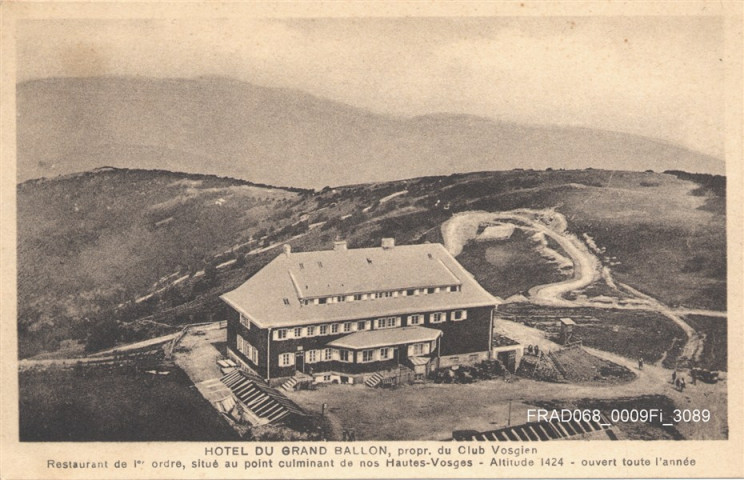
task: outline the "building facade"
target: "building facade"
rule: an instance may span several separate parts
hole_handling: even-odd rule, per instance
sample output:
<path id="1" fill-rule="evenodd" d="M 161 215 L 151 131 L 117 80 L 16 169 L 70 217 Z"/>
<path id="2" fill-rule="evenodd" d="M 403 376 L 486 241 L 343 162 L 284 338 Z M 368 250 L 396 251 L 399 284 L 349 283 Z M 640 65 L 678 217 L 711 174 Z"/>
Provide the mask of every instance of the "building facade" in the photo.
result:
<path id="1" fill-rule="evenodd" d="M 312 377 L 315 382 L 357 383 L 378 372 L 395 372 L 404 367 L 418 377 L 438 368 L 475 362 L 491 357 L 493 312 L 499 301 L 484 290 L 462 266 L 439 244 L 395 246 L 393 239 L 385 239 L 379 248 L 347 249 L 345 242 L 336 242 L 333 251 L 292 252 L 287 244 L 281 254 L 241 286 L 221 297 L 231 308 L 227 322 L 227 346 L 231 356 L 267 380 L 275 381 L 300 374 Z"/>

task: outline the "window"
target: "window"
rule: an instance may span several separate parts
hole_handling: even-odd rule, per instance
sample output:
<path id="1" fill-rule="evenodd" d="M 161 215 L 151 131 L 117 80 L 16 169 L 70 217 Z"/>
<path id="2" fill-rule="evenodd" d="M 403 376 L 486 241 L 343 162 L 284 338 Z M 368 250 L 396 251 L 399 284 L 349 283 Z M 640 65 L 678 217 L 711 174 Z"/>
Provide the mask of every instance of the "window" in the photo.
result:
<path id="1" fill-rule="evenodd" d="M 418 325 L 422 323 L 422 315 L 418 314 L 414 314 L 416 315 L 409 315 L 408 318 L 408 325 Z"/>
<path id="2" fill-rule="evenodd" d="M 449 288 L 450 293 L 451 292 L 457 292 L 459 289 L 459 287 L 455 285 L 451 286 Z"/>
<path id="3" fill-rule="evenodd" d="M 373 294 L 373 298 L 377 298 L 376 299 L 384 297 L 383 296 L 383 292 L 376 292 Z"/>
<path id="4" fill-rule="evenodd" d="M 425 344 L 421 343 L 419 343 L 413 345 L 413 354 L 416 355 L 421 355 L 425 353 Z"/>
<path id="5" fill-rule="evenodd" d="M 380 350 L 380 359 L 382 360 L 389 359 L 390 357 L 390 348 L 383 348 L 381 349 Z"/>
<path id="6" fill-rule="evenodd" d="M 469 362 L 473 362 L 477 361 L 479 357 L 478 354 L 470 354 L 468 358 Z"/>
<path id="7" fill-rule="evenodd" d="M 315 334 L 315 327 L 313 326 L 308 326 L 307 329 L 307 336 L 314 336 Z"/>
<path id="8" fill-rule="evenodd" d="M 285 329 L 280 329 L 278 330 L 277 331 L 277 339 L 281 340 L 282 339 L 286 339 L 287 337 L 287 330 Z"/>
<path id="9" fill-rule="evenodd" d="M 326 304 L 328 300 L 328 298 L 324 297 L 318 299 L 320 305 L 321 304 Z"/>
<path id="10" fill-rule="evenodd" d="M 463 320 L 467 318 L 467 311 L 465 310 L 457 310 L 452 312 L 452 317 L 451 317 L 453 321 L 459 321 Z"/>
<path id="11" fill-rule="evenodd" d="M 307 353 L 307 362 L 310 363 L 314 363 L 318 361 L 318 357 L 317 350 L 309 350 Z"/>
<path id="12" fill-rule="evenodd" d="M 288 353 L 284 353 L 279 356 L 279 366 L 285 367 L 294 365 L 294 354 Z"/>
<path id="13" fill-rule="evenodd" d="M 328 326 L 326 325 L 322 325 L 319 327 L 319 331 L 320 335 L 327 335 L 328 333 Z"/>
<path id="14" fill-rule="evenodd" d="M 323 352 L 323 360 L 326 361 L 331 361 L 333 357 L 333 352 L 331 348 L 325 348 Z"/>
<path id="15" fill-rule="evenodd" d="M 236 344 L 238 351 L 242 353 L 247 358 L 251 360 L 254 364 L 258 364 L 258 351 L 246 340 L 241 336 L 237 334 L 237 340 Z"/>
<path id="16" fill-rule="evenodd" d="M 416 292 L 416 290 L 414 289 L 410 289 L 406 291 L 407 296 L 414 296 Z"/>
<path id="17" fill-rule="evenodd" d="M 288 298 L 283 298 L 283 301 L 284 305 L 289 306 L 290 304 L 290 302 Z"/>
<path id="18" fill-rule="evenodd" d="M 331 375 L 325 375 L 324 374 L 323 379 L 325 382 L 330 382 L 331 380 Z"/>
<path id="19" fill-rule="evenodd" d="M 393 297 L 393 292 L 391 291 L 385 291 L 387 292 L 383 292 L 383 296 L 387 298 Z"/>
<path id="20" fill-rule="evenodd" d="M 363 299 L 363 294 L 354 294 L 353 298 L 355 301 L 359 301 Z"/>
<path id="21" fill-rule="evenodd" d="M 373 350 L 366 350 L 362 351 L 362 362 L 369 362 L 373 361 Z"/>
<path id="22" fill-rule="evenodd" d="M 301 270 L 304 269 L 304 265 L 303 263 L 299 263 L 299 267 Z"/>
<path id="23" fill-rule="evenodd" d="M 344 302 L 346 301 L 346 297 L 344 296 L 337 296 L 336 298 L 336 302 L 341 303 L 339 302 Z"/>
<path id="24" fill-rule="evenodd" d="M 242 314 L 240 314 L 240 323 L 243 325 L 248 329 L 250 329 L 250 321 Z"/>
<path id="25" fill-rule="evenodd" d="M 340 349 L 339 354 L 340 361 L 345 362 L 350 362 L 350 351 L 348 350 L 341 350 Z"/>
<path id="26" fill-rule="evenodd" d="M 319 268 L 322 268 L 323 266 L 322 262 L 320 261 L 318 261 L 317 264 Z"/>
<path id="27" fill-rule="evenodd" d="M 427 294 L 431 294 L 435 293 L 436 289 L 433 287 L 429 287 L 431 288 L 427 288 L 426 291 Z"/>
<path id="28" fill-rule="evenodd" d="M 296 328 L 294 328 L 294 332 L 293 333 L 295 338 L 300 338 L 302 335 L 302 328 L 300 327 Z"/>
<path id="29" fill-rule="evenodd" d="M 433 323 L 441 323 L 445 321 L 446 319 L 446 314 L 442 312 L 436 312 L 431 314 L 430 318 L 430 322 Z"/>
<path id="30" fill-rule="evenodd" d="M 386 318 L 381 318 L 377 319 L 377 327 L 378 329 L 387 328 L 391 328 L 396 327 L 397 322 L 397 318 L 395 317 L 384 317 Z"/>
<path id="31" fill-rule="evenodd" d="M 351 332 L 352 330 L 352 323 L 350 322 L 345 322 L 343 325 L 343 332 Z"/>
<path id="32" fill-rule="evenodd" d="M 338 333 L 339 329 L 339 324 L 332 324 L 331 327 L 331 333 L 333 334 Z"/>

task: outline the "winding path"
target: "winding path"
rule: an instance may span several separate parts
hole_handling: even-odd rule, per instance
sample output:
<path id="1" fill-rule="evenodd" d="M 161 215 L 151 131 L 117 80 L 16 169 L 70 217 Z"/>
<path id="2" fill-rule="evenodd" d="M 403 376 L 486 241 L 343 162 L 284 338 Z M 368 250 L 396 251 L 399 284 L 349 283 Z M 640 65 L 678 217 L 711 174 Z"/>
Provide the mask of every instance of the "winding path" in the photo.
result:
<path id="1" fill-rule="evenodd" d="M 565 217 L 554 210 L 519 209 L 505 212 L 491 212 L 477 211 L 463 212 L 456 215 L 442 225 L 442 233 L 446 248 L 454 256 L 458 255 L 469 240 L 475 238 L 479 225 L 486 222 L 509 220 L 517 223 L 518 228 L 539 232 L 557 242 L 574 263 L 574 274 L 572 278 L 560 282 L 535 286 L 529 290 L 529 302 L 540 305 L 563 307 L 589 307 L 652 311 L 660 313 L 670 319 L 682 329 L 688 338 L 680 355 L 695 360 L 701 354 L 703 343 L 699 334 L 683 320 L 682 315 L 689 313 L 698 313 L 704 315 L 726 316 L 725 312 L 710 312 L 706 310 L 674 310 L 656 299 L 624 284 L 618 284 L 622 289 L 632 294 L 639 303 L 621 305 L 616 302 L 608 303 L 585 300 L 569 300 L 563 297 L 567 293 L 585 288 L 603 277 L 609 286 L 614 286 L 609 269 L 602 266 L 598 258 L 592 253 L 584 242 L 572 234 L 566 232 L 567 224 Z"/>

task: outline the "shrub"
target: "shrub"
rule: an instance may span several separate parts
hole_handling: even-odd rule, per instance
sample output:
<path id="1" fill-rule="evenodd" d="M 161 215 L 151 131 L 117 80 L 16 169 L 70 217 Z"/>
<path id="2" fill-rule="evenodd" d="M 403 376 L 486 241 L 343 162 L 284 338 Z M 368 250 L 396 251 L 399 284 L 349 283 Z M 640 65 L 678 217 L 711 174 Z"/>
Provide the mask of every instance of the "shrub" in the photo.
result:
<path id="1" fill-rule="evenodd" d="M 102 320 L 101 320 L 92 325 L 90 333 L 86 341 L 85 350 L 87 352 L 92 352 L 102 350 L 108 348 L 113 347 L 118 339 L 120 334 L 118 322 L 111 318 L 107 318 Z"/>

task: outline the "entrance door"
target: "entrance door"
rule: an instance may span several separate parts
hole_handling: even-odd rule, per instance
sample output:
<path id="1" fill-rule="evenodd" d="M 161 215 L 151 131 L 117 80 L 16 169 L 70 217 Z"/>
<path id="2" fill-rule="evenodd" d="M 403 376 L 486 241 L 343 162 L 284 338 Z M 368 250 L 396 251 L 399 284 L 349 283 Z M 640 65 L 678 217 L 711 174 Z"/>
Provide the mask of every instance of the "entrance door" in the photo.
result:
<path id="1" fill-rule="evenodd" d="M 498 360 L 500 360 L 504 366 L 509 372 L 514 373 L 516 365 L 516 351 L 508 351 L 506 352 L 498 352 L 497 356 Z"/>
<path id="2" fill-rule="evenodd" d="M 304 373 L 305 372 L 304 359 L 304 352 L 298 352 L 296 353 L 296 357 L 295 364 L 296 370 Z"/>

